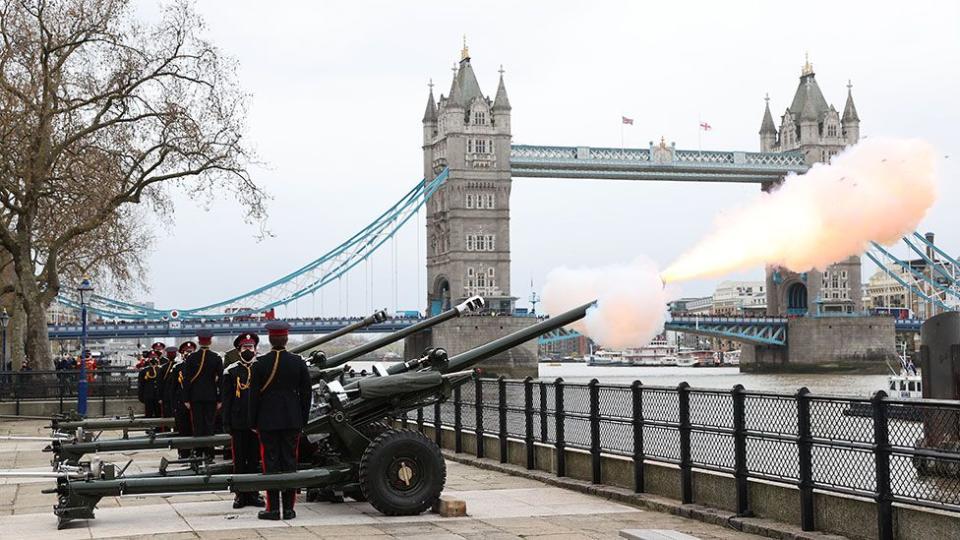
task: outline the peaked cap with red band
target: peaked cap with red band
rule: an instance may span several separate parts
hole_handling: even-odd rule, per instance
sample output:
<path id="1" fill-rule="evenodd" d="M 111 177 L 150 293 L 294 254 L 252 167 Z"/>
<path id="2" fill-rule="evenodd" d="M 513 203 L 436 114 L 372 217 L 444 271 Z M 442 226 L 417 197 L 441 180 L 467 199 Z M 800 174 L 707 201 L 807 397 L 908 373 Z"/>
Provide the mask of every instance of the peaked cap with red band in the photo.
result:
<path id="1" fill-rule="evenodd" d="M 202 329 L 197 331 L 198 343 L 202 346 L 208 346 L 212 344 L 213 332 L 209 330 Z"/>
<path id="2" fill-rule="evenodd" d="M 249 341 L 247 344 L 251 344 L 256 345 L 259 343 L 259 336 L 255 333 L 250 332 L 246 332 L 239 335 L 235 338 L 233 342 L 234 348 L 238 348 L 246 342 Z"/>
<path id="3" fill-rule="evenodd" d="M 289 323 L 282 321 L 271 321 L 265 325 L 269 336 L 283 337 L 289 335 L 289 331 L 290 327 Z"/>
<path id="4" fill-rule="evenodd" d="M 178 349 L 180 353 L 183 353 L 187 348 L 191 348 L 194 350 L 198 349 L 197 348 L 197 344 L 192 341 L 187 341 L 180 344 L 179 349 Z"/>
<path id="5" fill-rule="evenodd" d="M 156 342 L 151 345 L 151 349 L 155 351 L 160 351 L 165 349 L 166 345 L 162 342 Z"/>

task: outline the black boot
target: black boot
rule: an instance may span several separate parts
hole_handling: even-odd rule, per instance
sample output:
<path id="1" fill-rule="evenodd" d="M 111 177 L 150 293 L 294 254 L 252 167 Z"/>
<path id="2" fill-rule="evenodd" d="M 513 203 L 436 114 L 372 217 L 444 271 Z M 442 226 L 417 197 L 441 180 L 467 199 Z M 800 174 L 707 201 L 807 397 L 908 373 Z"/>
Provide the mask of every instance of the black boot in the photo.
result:
<path id="1" fill-rule="evenodd" d="M 282 514 L 283 520 L 291 520 L 295 518 L 296 518 L 296 514 L 293 508 L 286 509 L 285 507 Z"/>
<path id="2" fill-rule="evenodd" d="M 253 492 L 248 494 L 246 505 L 261 508 L 265 507 L 265 502 L 258 492 Z"/>
<path id="3" fill-rule="evenodd" d="M 233 505 L 233 509 L 238 509 L 242 508 L 248 504 L 248 500 L 246 494 L 241 493 L 237 493 L 234 500 Z"/>
<path id="4" fill-rule="evenodd" d="M 267 520 L 280 520 L 280 512 L 277 510 L 268 511 L 264 510 L 258 511 L 258 519 Z"/>

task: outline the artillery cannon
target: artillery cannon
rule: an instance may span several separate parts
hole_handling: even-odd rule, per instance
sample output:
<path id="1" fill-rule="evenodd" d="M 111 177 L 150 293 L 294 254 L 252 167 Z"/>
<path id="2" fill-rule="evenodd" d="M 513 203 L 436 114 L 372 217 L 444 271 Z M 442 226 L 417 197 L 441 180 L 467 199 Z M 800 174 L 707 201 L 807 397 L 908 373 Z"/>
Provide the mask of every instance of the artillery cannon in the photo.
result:
<path id="1" fill-rule="evenodd" d="M 77 438 L 73 441 L 54 440 L 44 451 L 55 453 L 51 463 L 56 471 L 61 465 L 78 466 L 82 457 L 90 452 L 116 452 L 134 450 L 192 449 L 229 444 L 229 435 L 215 435 L 203 438 L 204 444 L 199 443 L 197 437 L 164 437 L 153 434 L 147 437 L 94 441 Z M 317 382 L 340 376 L 343 370 L 329 370 L 325 372 L 319 369 L 345 365 L 348 361 L 400 340 L 407 336 L 465 314 L 479 311 L 485 305 L 481 297 L 472 297 L 453 308 L 403 329 L 328 358 L 320 351 L 316 351 L 310 356 L 312 381 Z M 386 320 L 386 313 L 380 310 L 365 318 L 328 334 L 288 349 L 294 353 L 304 352 L 351 332 Z M 168 419 L 131 418 L 100 420 L 77 420 L 61 423 L 60 425 L 87 429 L 109 426 L 119 430 L 121 426 L 136 426 L 159 425 Z"/>
<path id="2" fill-rule="evenodd" d="M 57 477 L 57 488 L 47 491 L 59 495 L 54 510 L 60 529 L 73 519 L 93 519 L 95 505 L 104 496 L 220 490 L 239 492 L 267 489 L 321 488 L 358 495 L 386 515 L 416 515 L 431 507 L 443 490 L 446 476 L 445 463 L 437 445 L 417 431 L 388 429 L 371 438 L 361 428 L 371 423 L 449 399 L 454 388 L 472 379 L 475 364 L 529 340 L 583 318 L 592 302 L 455 356 L 428 354 L 414 362 L 403 362 L 390 366 L 396 374 L 372 375 L 343 385 L 338 380 L 327 384 L 318 397 L 323 401 L 303 431 L 310 437 L 321 437 L 325 451 L 315 453 L 309 468 L 293 473 L 271 474 L 205 474 L 167 478 L 146 477 L 94 478 Z"/>

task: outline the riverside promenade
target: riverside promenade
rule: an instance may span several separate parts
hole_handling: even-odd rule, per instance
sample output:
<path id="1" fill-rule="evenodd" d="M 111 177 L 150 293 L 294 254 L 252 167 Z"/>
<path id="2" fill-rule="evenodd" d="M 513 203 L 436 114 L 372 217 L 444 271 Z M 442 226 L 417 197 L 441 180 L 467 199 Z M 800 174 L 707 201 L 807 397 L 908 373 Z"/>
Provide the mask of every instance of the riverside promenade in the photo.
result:
<path id="1" fill-rule="evenodd" d="M 256 519 L 256 509 L 232 510 L 232 494 L 224 492 L 185 495 L 106 497 L 99 503 L 96 520 L 77 521 L 59 532 L 52 511 L 56 495 L 40 493 L 55 483 L 50 479 L 22 478 L 0 478 L 0 537 L 19 539 L 154 538 L 177 539 L 317 538 L 382 539 L 399 538 L 438 539 L 590 539 L 617 538 L 624 529 L 651 529 L 681 533 L 702 539 L 755 539 L 760 537 L 729 528 L 614 502 L 604 498 L 548 485 L 539 481 L 448 461 L 448 478 L 444 494 L 466 501 L 468 517 L 444 518 L 432 513 L 405 517 L 383 517 L 367 503 L 351 502 L 340 504 L 298 502 L 296 521 L 265 522 Z M 45 442 L 0 440 L 0 469 L 49 473 L 49 454 L 41 452 Z M 175 458 L 175 452 L 147 451 L 102 456 L 121 465 L 131 458 L 130 474 L 155 469 L 161 457 Z M 0 435 L 47 436 L 43 421 L 4 421 L 0 423 Z"/>

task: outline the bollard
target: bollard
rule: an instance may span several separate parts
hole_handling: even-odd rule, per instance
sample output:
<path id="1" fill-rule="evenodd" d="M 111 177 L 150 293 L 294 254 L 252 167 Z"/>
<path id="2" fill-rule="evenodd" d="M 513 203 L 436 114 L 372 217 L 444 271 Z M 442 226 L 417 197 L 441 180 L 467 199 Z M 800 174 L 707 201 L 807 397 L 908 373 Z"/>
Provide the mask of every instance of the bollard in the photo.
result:
<path id="1" fill-rule="evenodd" d="M 633 450 L 634 472 L 634 488 L 636 493 L 642 493 L 645 489 L 644 466 L 645 461 L 643 429 L 644 425 L 643 408 L 643 386 L 641 381 L 637 380 L 632 383 L 631 387 L 633 402 Z"/>

